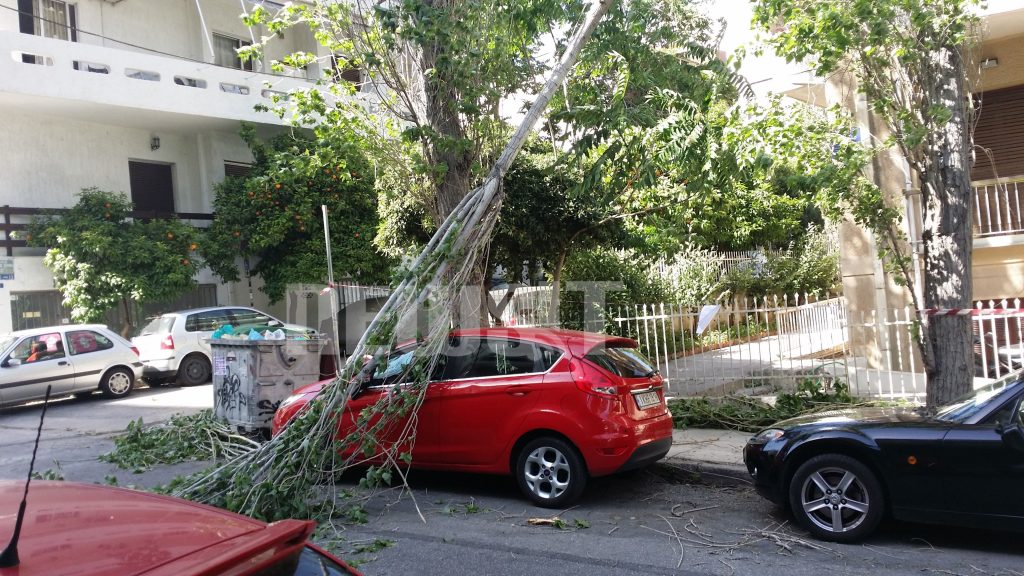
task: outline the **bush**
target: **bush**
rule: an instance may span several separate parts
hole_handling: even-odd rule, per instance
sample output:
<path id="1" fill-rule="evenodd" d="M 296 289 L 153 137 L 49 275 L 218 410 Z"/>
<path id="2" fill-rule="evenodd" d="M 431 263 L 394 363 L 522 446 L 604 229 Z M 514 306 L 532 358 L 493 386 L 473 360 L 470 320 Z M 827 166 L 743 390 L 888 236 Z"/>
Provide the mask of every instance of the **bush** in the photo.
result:
<path id="1" fill-rule="evenodd" d="M 571 254 L 563 267 L 560 300 L 560 323 L 563 328 L 584 330 L 584 294 L 579 291 L 569 290 L 564 283 L 571 281 L 621 282 L 624 290 L 606 293 L 604 302 L 586 303 L 599 308 L 600 315 L 607 316 L 607 309 L 629 304 L 665 302 L 669 300 L 671 291 L 667 283 L 653 272 L 653 264 L 634 253 L 617 251 L 605 248 L 597 248 Z M 593 331 L 601 327 L 589 326 L 585 328 Z"/>
<path id="2" fill-rule="evenodd" d="M 822 229 L 810 229 L 801 242 L 783 251 L 765 254 L 762 261 L 734 268 L 723 278 L 723 285 L 734 293 L 761 296 L 781 294 L 811 294 L 825 295 L 834 291 L 839 284 L 839 255 L 830 235 Z"/>
<path id="3" fill-rule="evenodd" d="M 698 306 L 715 300 L 719 293 L 727 288 L 722 275 L 721 256 L 712 251 L 693 246 L 685 246 L 668 265 L 672 276 L 666 280 L 671 284 L 671 294 L 674 303 L 690 306 Z"/>

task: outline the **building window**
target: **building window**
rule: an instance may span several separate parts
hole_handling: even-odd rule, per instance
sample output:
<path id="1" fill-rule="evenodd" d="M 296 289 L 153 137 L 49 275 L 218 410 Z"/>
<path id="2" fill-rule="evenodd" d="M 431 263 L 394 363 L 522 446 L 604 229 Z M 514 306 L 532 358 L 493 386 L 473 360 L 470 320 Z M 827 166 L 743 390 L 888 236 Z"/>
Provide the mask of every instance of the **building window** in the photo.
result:
<path id="1" fill-rule="evenodd" d="M 363 74 L 361 69 L 352 65 L 343 57 L 333 55 L 331 59 L 332 68 L 331 73 L 332 78 L 336 81 L 347 81 L 356 85 L 356 89 L 359 90 L 360 85 L 363 81 Z"/>
<path id="2" fill-rule="evenodd" d="M 242 61 L 237 52 L 241 48 L 251 45 L 251 42 L 217 34 L 213 34 L 214 63 L 217 65 L 250 71 L 254 69 L 252 60 Z"/>
<path id="3" fill-rule="evenodd" d="M 251 164 L 235 162 L 226 162 L 224 163 L 225 177 L 247 178 L 251 172 L 252 168 Z"/>
<path id="4" fill-rule="evenodd" d="M 161 216 L 175 213 L 172 172 L 172 165 L 133 161 L 129 161 L 129 169 L 131 197 L 136 211 L 154 212 Z"/>
<path id="5" fill-rule="evenodd" d="M 20 18 L 19 28 L 21 32 L 55 39 L 77 41 L 77 17 L 76 6 L 61 0 L 18 0 L 18 7 Z"/>

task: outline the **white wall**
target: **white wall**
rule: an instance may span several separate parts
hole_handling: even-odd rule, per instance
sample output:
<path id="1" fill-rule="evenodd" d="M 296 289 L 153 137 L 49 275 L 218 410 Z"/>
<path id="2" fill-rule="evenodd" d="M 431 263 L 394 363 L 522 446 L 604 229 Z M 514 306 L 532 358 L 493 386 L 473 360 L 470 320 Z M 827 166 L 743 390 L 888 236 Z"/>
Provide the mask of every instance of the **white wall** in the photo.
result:
<path id="1" fill-rule="evenodd" d="M 128 160 L 174 164 L 176 210 L 183 212 L 210 212 L 212 207 L 212 184 L 223 179 L 223 160 L 251 162 L 251 154 L 237 134 L 229 132 L 176 133 L 137 129 L 6 111 L 0 135 L 0 203 L 14 206 L 56 208 L 69 206 L 75 202 L 75 195 L 83 188 L 93 186 L 130 195 Z M 149 142 L 154 134 L 160 138 L 160 149 L 152 151 Z"/>
<path id="2" fill-rule="evenodd" d="M 237 0 L 198 0 L 199 10 L 196 0 L 135 0 L 113 3 L 103 0 L 79 0 L 71 2 L 77 6 L 79 43 L 133 51 L 150 50 L 183 58 L 213 63 L 213 55 L 210 49 L 211 35 L 215 33 L 248 41 L 260 39 L 261 30 L 252 31 L 242 22 L 243 4 Z M 273 38 L 268 44 L 267 61 L 300 50 L 315 52 L 317 44 L 307 28 L 286 32 L 283 39 Z M 13 10 L 0 10 L 0 30 L 19 31 L 18 13 Z M 3 5 L 16 8 L 18 0 L 3 0 Z M 246 1 L 243 8 L 250 11 L 253 5 Z M 312 79 L 319 70 L 312 70 Z M 268 64 L 263 70 L 270 72 Z"/>

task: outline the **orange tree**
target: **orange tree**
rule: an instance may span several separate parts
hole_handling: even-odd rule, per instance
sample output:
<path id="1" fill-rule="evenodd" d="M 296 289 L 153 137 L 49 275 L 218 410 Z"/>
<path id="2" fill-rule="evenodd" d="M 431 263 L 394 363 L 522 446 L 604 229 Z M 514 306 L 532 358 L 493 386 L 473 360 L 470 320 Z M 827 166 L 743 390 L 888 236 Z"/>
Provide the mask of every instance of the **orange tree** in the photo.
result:
<path id="1" fill-rule="evenodd" d="M 311 138 L 290 132 L 263 142 L 256 135 L 252 126 L 245 126 L 241 135 L 252 151 L 255 160 L 248 177 L 229 177 L 216 187 L 214 203 L 215 218 L 201 252 L 212 270 L 225 281 L 237 281 L 239 277 L 239 257 L 251 257 L 256 261 L 250 272 L 264 281 L 263 289 L 272 301 L 280 301 L 290 283 L 325 283 L 327 275 L 327 262 L 320 205 L 326 205 L 329 209 L 333 266 L 337 277 L 350 277 L 367 284 L 386 283 L 392 262 L 373 247 L 378 222 L 376 194 L 374 190 L 374 169 L 361 151 L 356 137 L 341 130 Z"/>
<path id="2" fill-rule="evenodd" d="M 48 248 L 44 263 L 53 273 L 55 285 L 61 292 L 74 320 L 80 322 L 100 321 L 108 310 L 122 305 L 126 319 L 121 333 L 130 333 L 133 323 L 131 302 L 169 301 L 195 286 L 194 276 L 200 263 L 196 251 L 200 244 L 201 233 L 185 223 L 172 219 L 137 220 L 130 216 L 133 206 L 124 194 L 88 188 L 80 191 L 78 203 L 67 211 L 34 220 L 30 227 L 27 240 L 30 245 Z"/>

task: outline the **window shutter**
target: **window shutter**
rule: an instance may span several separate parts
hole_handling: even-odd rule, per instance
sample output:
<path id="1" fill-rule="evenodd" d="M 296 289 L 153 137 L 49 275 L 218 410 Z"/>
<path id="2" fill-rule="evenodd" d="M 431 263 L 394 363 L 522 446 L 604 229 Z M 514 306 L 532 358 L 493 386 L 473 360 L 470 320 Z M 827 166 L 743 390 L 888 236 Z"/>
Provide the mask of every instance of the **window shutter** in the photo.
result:
<path id="1" fill-rule="evenodd" d="M 252 166 L 249 164 L 230 162 L 225 162 L 224 165 L 225 177 L 232 177 L 247 178 L 251 172 Z"/>
<path id="2" fill-rule="evenodd" d="M 1024 138 L 1019 137 L 1024 131 L 1024 85 L 1004 89 L 987 91 L 977 96 L 976 101 L 978 112 L 974 136 L 974 147 L 975 161 L 971 175 L 972 181 L 979 181 L 1024 175 Z"/>
<path id="3" fill-rule="evenodd" d="M 171 214 L 175 213 L 171 165 L 131 161 L 129 163 L 131 197 L 137 211 L 154 211 L 161 214 Z"/>

